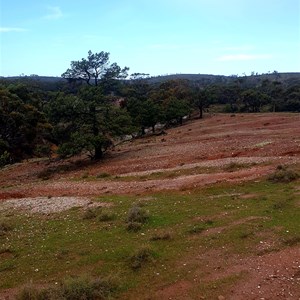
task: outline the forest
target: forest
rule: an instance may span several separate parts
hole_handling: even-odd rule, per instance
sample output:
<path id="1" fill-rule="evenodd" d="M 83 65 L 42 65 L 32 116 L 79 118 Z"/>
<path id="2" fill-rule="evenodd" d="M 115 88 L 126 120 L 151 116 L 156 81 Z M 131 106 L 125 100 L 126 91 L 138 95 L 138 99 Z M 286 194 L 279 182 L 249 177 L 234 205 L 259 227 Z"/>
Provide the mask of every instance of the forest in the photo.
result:
<path id="1" fill-rule="evenodd" d="M 105 152 L 127 136 L 134 138 L 150 133 L 156 134 L 156 128 L 179 126 L 188 118 L 203 118 L 205 112 L 240 113 L 279 112 L 300 112 L 300 73 L 288 74 L 275 72 L 267 74 L 251 74 L 251 76 L 170 76 L 152 78 L 142 72 L 128 75 L 129 67 L 122 68 L 116 63 L 110 63 L 108 52 L 93 53 L 89 50 L 87 58 L 76 61 L 72 61 L 68 70 L 62 74 L 62 78 L 50 81 L 42 80 L 37 76 L 30 76 L 0 79 L 0 167 L 34 157 L 52 157 L 55 153 L 60 159 L 84 153 L 96 160 L 102 158 Z"/>

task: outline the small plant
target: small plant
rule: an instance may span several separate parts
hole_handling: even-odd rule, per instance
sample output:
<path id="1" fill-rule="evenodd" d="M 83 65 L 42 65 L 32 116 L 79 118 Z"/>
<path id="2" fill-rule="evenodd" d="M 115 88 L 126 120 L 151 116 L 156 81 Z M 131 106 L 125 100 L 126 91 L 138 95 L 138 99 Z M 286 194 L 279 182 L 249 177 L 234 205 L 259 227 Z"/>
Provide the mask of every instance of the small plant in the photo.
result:
<path id="1" fill-rule="evenodd" d="M 242 166 L 243 168 L 243 165 L 235 162 L 231 162 L 231 163 L 225 166 L 224 169 L 225 171 L 229 172 L 233 172 L 240 169 Z"/>
<path id="2" fill-rule="evenodd" d="M 149 247 L 145 246 L 140 249 L 136 251 L 136 253 L 131 256 L 130 259 L 130 268 L 134 270 L 138 270 L 139 269 L 146 263 L 152 261 L 154 252 Z"/>
<path id="3" fill-rule="evenodd" d="M 283 241 L 284 244 L 288 246 L 294 246 L 300 244 L 300 235 L 295 235 L 297 236 L 290 237 L 284 240 Z"/>
<path id="4" fill-rule="evenodd" d="M 128 213 L 126 221 L 127 225 L 126 224 L 126 229 L 129 231 L 137 231 L 141 229 L 142 225 L 142 224 L 146 223 L 149 218 L 149 216 L 146 210 L 139 205 L 136 204 L 132 207 L 131 207 Z"/>
<path id="5" fill-rule="evenodd" d="M 86 277 L 76 277 L 67 279 L 57 287 L 53 287 L 42 289 L 38 289 L 31 286 L 26 287 L 17 295 L 16 300 L 57 300 L 61 299 L 68 300 L 80 300 L 84 299 L 88 300 L 97 299 L 102 300 L 111 298 L 113 293 L 117 290 L 117 286 L 114 280 L 110 279 L 111 278 L 105 279 L 98 278 L 96 279 L 90 279 Z"/>
<path id="6" fill-rule="evenodd" d="M 274 173 L 268 176 L 268 180 L 277 183 L 277 182 L 288 183 L 298 179 L 300 177 L 299 173 L 293 170 L 289 169 L 286 166 L 278 165 Z"/>
<path id="7" fill-rule="evenodd" d="M 279 200 L 275 202 L 272 206 L 273 209 L 276 210 L 281 210 L 285 208 L 288 204 L 288 200 L 284 199 L 285 200 Z"/>
<path id="8" fill-rule="evenodd" d="M 129 211 L 127 217 L 127 222 L 137 222 L 142 224 L 146 223 L 149 218 L 149 216 L 146 210 L 144 209 L 139 205 L 134 205 Z"/>
<path id="9" fill-rule="evenodd" d="M 83 214 L 82 218 L 86 220 L 96 218 L 97 214 L 97 210 L 96 209 L 88 208 Z"/>
<path id="10" fill-rule="evenodd" d="M 150 241 L 166 240 L 171 240 L 172 238 L 172 236 L 170 232 L 158 232 L 154 234 L 150 239 Z"/>
<path id="11" fill-rule="evenodd" d="M 202 232 L 207 229 L 206 228 L 206 227 L 200 224 L 196 224 L 198 225 L 195 225 L 188 229 L 188 233 L 191 234 L 197 234 Z"/>
<path id="12" fill-rule="evenodd" d="M 253 236 L 254 233 L 252 231 L 248 231 L 246 230 L 244 231 L 239 234 L 239 238 L 242 239 L 246 239 L 252 236 Z"/>
<path id="13" fill-rule="evenodd" d="M 108 212 L 104 212 L 100 214 L 98 218 L 99 221 L 102 222 L 110 221 L 114 220 L 116 216 L 113 214 Z"/>
<path id="14" fill-rule="evenodd" d="M 142 228 L 142 224 L 138 222 L 128 222 L 126 225 L 126 229 L 129 231 L 137 232 L 138 231 Z"/>
<path id="15" fill-rule="evenodd" d="M 95 177 L 98 178 L 108 178 L 112 176 L 108 173 L 107 173 L 104 172 L 99 174 Z"/>
<path id="16" fill-rule="evenodd" d="M 11 224 L 10 224 L 5 220 L 0 220 L 0 236 L 2 236 L 6 234 L 8 234 L 6 233 L 12 230 L 12 228 Z"/>
<path id="17" fill-rule="evenodd" d="M 87 172 L 86 172 L 82 174 L 81 178 L 83 179 L 87 179 L 89 177 L 89 173 Z"/>
<path id="18" fill-rule="evenodd" d="M 47 169 L 46 169 L 38 173 L 37 177 L 40 179 L 44 180 L 48 180 L 52 177 L 55 172 L 55 170 L 50 168 L 49 168 Z"/>
<path id="19" fill-rule="evenodd" d="M 0 168 L 1 168 L 10 163 L 11 163 L 11 159 L 10 154 L 6 151 L 4 151 L 4 153 L 0 155 Z"/>

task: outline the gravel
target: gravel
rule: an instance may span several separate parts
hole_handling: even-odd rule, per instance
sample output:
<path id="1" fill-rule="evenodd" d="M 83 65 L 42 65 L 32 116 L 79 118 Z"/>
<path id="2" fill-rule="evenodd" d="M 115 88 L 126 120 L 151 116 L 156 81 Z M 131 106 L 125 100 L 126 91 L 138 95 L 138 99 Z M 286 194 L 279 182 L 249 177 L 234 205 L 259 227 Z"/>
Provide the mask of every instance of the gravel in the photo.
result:
<path id="1" fill-rule="evenodd" d="M 107 203 L 93 202 L 88 198 L 84 197 L 35 197 L 31 198 L 24 198 L 14 199 L 8 200 L 1 204 L 0 210 L 14 209 L 19 210 L 25 210 L 34 213 L 38 213 L 47 214 L 56 213 L 68 210 L 74 207 L 82 207 L 86 208 L 98 206 L 108 206 L 111 204 Z"/>

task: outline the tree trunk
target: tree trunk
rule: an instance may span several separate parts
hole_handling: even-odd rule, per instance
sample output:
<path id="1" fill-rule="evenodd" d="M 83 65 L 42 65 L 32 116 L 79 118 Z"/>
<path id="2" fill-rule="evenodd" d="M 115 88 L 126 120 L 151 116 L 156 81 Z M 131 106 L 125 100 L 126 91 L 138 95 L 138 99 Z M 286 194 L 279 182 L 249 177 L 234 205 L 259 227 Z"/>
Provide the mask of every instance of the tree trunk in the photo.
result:
<path id="1" fill-rule="evenodd" d="M 96 148 L 95 146 L 95 151 L 93 159 L 98 160 L 102 158 L 103 157 L 103 153 L 102 148 L 101 146 L 97 146 Z"/>
<path id="2" fill-rule="evenodd" d="M 201 107 L 203 106 L 199 107 L 199 119 L 202 119 L 203 117 L 203 107 Z"/>

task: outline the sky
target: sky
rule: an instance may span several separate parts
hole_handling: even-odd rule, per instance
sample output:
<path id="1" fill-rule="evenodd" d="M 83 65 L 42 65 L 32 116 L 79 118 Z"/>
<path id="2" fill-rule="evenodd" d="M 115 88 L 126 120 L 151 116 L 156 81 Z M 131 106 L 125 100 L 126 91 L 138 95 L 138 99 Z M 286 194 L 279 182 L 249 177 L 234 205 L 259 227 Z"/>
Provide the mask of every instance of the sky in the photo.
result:
<path id="1" fill-rule="evenodd" d="M 86 58 L 89 50 L 95 53 L 103 51 L 110 53 L 110 62 L 115 62 L 122 68 L 126 66 L 130 68 L 129 73 L 146 73 L 151 75 L 182 74 L 249 75 L 253 72 L 261 74 L 275 71 L 282 72 L 300 72 L 300 0 L 87 0 L 0 0 L 0 76 L 17 76 L 21 74 L 29 75 L 34 74 L 41 76 L 59 76 L 70 67 L 70 62 Z"/>

